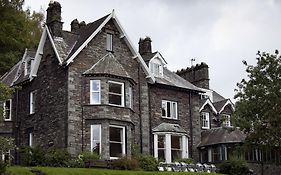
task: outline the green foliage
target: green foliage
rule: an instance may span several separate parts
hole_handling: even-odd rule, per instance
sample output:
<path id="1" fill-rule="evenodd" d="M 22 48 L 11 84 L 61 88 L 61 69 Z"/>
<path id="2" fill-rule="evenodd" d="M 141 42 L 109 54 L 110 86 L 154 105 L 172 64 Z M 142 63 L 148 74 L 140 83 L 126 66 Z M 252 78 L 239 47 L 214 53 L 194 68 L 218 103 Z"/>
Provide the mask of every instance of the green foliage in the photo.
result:
<path id="1" fill-rule="evenodd" d="M 188 164 L 195 163 L 195 161 L 191 158 L 178 158 L 180 159 L 176 159 L 175 162 L 183 162 Z"/>
<path id="2" fill-rule="evenodd" d="M 0 136 L 0 143 L 1 147 L 0 148 L 0 152 L 1 152 L 5 153 L 14 148 L 14 139 L 12 138 L 4 137 Z"/>
<path id="3" fill-rule="evenodd" d="M 138 157 L 137 158 L 138 162 L 139 160 L 140 168 L 146 171 L 153 171 L 157 170 L 158 161 L 151 155 L 147 155 L 143 154 Z"/>
<path id="4" fill-rule="evenodd" d="M 126 156 L 119 159 L 113 161 L 113 167 L 114 169 L 125 170 L 135 170 L 139 169 L 139 163 L 136 159 L 127 157 Z"/>
<path id="5" fill-rule="evenodd" d="M 21 59 L 23 53 L 25 48 L 32 48 L 36 47 L 39 41 L 42 30 L 42 22 L 44 18 L 43 12 L 37 13 L 35 12 L 31 13 L 29 9 L 25 11 L 21 8 L 25 0 L 9 0 L 11 1 L 4 0 L 0 0 L 0 19 L 1 23 L 0 34 L 0 75 L 2 75 L 7 71 L 17 62 Z"/>
<path id="6" fill-rule="evenodd" d="M 21 149 L 20 147 L 21 163 L 22 165 L 27 166 L 43 166 L 46 162 L 45 156 L 45 152 L 39 147 L 32 148 L 28 147 L 22 147 Z"/>
<path id="7" fill-rule="evenodd" d="M 81 168 L 85 167 L 84 163 L 81 159 L 77 158 L 75 159 L 70 159 L 67 163 L 67 167 L 76 168 Z"/>
<path id="8" fill-rule="evenodd" d="M 281 109 L 281 99 L 280 101 L 281 93 L 281 59 L 277 50 L 274 54 L 264 53 L 258 52 L 256 60 L 257 60 L 257 64 L 253 66 L 254 65 L 248 65 L 246 61 L 243 62 L 246 67 L 246 71 L 248 75 L 247 79 L 243 79 L 237 86 L 235 98 L 237 99 L 236 105 L 236 109 L 234 115 L 234 124 L 239 127 L 248 134 L 247 141 L 252 144 L 270 145 L 277 146 L 281 146 L 281 131 L 279 125 L 281 121 L 281 117 L 280 113 Z"/>
<path id="9" fill-rule="evenodd" d="M 230 160 L 226 161 L 225 161 L 219 165 L 219 172 L 224 174 L 235 175 L 248 175 L 249 173 L 249 168 L 247 166 L 246 161 L 235 156 L 231 157 Z"/>
<path id="10" fill-rule="evenodd" d="M 47 166 L 60 167 L 66 167 L 68 166 L 68 162 L 70 159 L 70 155 L 66 149 L 50 148 L 45 156 L 46 160 L 46 164 Z"/>
<path id="11" fill-rule="evenodd" d="M 4 174 L 6 171 L 7 163 L 1 160 L 0 161 L 0 175 L 4 175 Z"/>
<path id="12" fill-rule="evenodd" d="M 81 158 L 82 160 L 82 161 L 97 160 L 101 159 L 100 158 L 100 154 L 99 156 L 96 152 L 85 151 L 83 152 L 79 155 L 80 160 Z"/>

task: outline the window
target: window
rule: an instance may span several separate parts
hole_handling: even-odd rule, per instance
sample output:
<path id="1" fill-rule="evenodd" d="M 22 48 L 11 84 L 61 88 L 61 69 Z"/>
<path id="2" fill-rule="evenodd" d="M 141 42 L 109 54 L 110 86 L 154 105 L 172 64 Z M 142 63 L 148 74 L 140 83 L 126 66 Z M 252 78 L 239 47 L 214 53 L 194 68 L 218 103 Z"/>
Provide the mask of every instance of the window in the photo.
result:
<path id="1" fill-rule="evenodd" d="M 171 119 L 175 119 L 179 118 L 177 116 L 177 102 L 168 101 L 164 100 L 162 100 L 162 117 Z"/>
<path id="2" fill-rule="evenodd" d="M 100 104 L 101 102 L 101 89 L 100 80 L 90 80 L 90 104 Z"/>
<path id="3" fill-rule="evenodd" d="M 96 152 L 97 154 L 101 154 L 101 125 L 91 125 L 91 143 L 90 141 L 91 145 L 91 152 Z"/>
<path id="4" fill-rule="evenodd" d="M 129 86 L 129 108 L 133 109 L 133 90 L 132 86 Z"/>
<path id="5" fill-rule="evenodd" d="M 113 51 L 113 45 L 112 41 L 113 35 L 108 33 L 106 35 L 106 47 L 107 51 Z"/>
<path id="6" fill-rule="evenodd" d="M 124 83 L 109 81 L 109 104 L 119 106 L 124 106 Z"/>
<path id="7" fill-rule="evenodd" d="M 201 125 L 203 129 L 210 129 L 210 117 L 208 112 L 201 112 Z"/>
<path id="8" fill-rule="evenodd" d="M 110 126 L 109 131 L 109 135 L 110 153 L 110 158 L 115 159 L 113 158 L 123 157 L 121 156 L 125 155 L 125 127 L 117 126 Z"/>
<path id="9" fill-rule="evenodd" d="M 28 137 L 29 146 L 32 147 L 33 147 L 33 133 L 31 132 L 29 132 Z"/>
<path id="10" fill-rule="evenodd" d="M 25 62 L 25 66 L 24 75 L 26 75 L 30 74 L 31 68 L 33 64 L 33 60 L 31 59 L 30 59 Z"/>
<path id="11" fill-rule="evenodd" d="M 10 156 L 11 158 L 10 150 L 5 153 L 2 152 L 1 160 L 5 162 L 10 162 Z"/>
<path id="12" fill-rule="evenodd" d="M 36 103 L 35 105 L 36 101 L 36 91 L 32 91 L 30 94 L 30 114 L 34 114 L 35 113 Z"/>
<path id="13" fill-rule="evenodd" d="M 169 133 L 163 134 L 164 133 L 160 134 L 154 134 L 154 156 L 155 158 L 164 160 L 167 162 L 171 162 L 181 158 L 188 158 L 188 140 L 186 136 L 185 135 L 173 134 Z"/>
<path id="14" fill-rule="evenodd" d="M 227 127 L 231 126 L 230 117 L 230 115 L 223 114 L 222 117 L 222 122 L 223 126 L 227 126 Z"/>
<path id="15" fill-rule="evenodd" d="M 3 112 L 4 117 L 4 121 L 11 121 L 11 117 L 12 105 L 12 100 L 10 99 L 6 101 L 5 101 L 3 105 L 3 108 L 4 112 L 3 110 L 4 114 Z"/>

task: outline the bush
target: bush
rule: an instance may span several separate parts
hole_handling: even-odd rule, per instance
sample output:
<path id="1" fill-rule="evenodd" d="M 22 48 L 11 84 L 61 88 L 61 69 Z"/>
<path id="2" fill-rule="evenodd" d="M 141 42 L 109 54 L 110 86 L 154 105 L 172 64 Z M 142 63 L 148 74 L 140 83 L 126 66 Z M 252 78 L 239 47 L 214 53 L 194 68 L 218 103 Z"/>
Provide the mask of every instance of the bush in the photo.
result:
<path id="1" fill-rule="evenodd" d="M 70 159 L 68 162 L 68 167 L 75 168 L 83 168 L 84 167 L 84 163 L 81 159 L 77 158 L 78 159 Z"/>
<path id="2" fill-rule="evenodd" d="M 195 161 L 193 159 L 189 158 L 178 158 L 180 159 L 176 159 L 175 162 L 183 162 L 188 164 L 195 163 Z"/>
<path id="3" fill-rule="evenodd" d="M 0 175 L 3 175 L 6 171 L 7 163 L 1 160 L 0 161 Z"/>
<path id="4" fill-rule="evenodd" d="M 228 161 L 226 161 L 222 163 L 218 166 L 219 168 L 219 172 L 223 174 L 236 175 L 245 175 L 249 174 L 249 169 L 246 164 L 247 163 L 243 160 L 235 159 L 231 159 Z"/>
<path id="5" fill-rule="evenodd" d="M 123 157 L 114 161 L 113 162 L 113 167 L 114 169 L 127 170 L 135 170 L 139 169 L 139 163 L 136 159 L 127 157 Z"/>
<path id="6" fill-rule="evenodd" d="M 68 165 L 69 159 L 70 161 L 70 156 L 67 150 L 65 149 L 51 148 L 51 150 L 50 148 L 45 156 L 46 160 L 46 164 L 47 166 L 60 167 L 67 167 Z"/>
<path id="7" fill-rule="evenodd" d="M 85 161 L 96 160 L 100 160 L 100 155 L 99 155 L 95 152 L 85 151 L 83 152 L 79 155 L 79 157 L 80 159 L 85 162 Z"/>
<path id="8" fill-rule="evenodd" d="M 153 171 L 157 170 L 158 162 L 153 156 L 149 155 L 139 155 L 137 159 L 139 162 L 141 170 L 142 169 L 146 171 Z"/>
<path id="9" fill-rule="evenodd" d="M 22 165 L 27 166 L 43 166 L 45 163 L 45 152 L 39 147 L 32 148 L 28 147 L 22 147 L 21 149 L 20 147 L 21 163 Z"/>

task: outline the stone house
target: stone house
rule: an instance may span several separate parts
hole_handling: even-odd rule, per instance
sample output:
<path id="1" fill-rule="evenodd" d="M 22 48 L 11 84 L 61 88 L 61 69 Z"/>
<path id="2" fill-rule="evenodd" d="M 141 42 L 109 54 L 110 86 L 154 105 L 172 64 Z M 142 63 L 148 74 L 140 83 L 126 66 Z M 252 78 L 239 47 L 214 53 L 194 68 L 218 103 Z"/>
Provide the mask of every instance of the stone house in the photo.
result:
<path id="1" fill-rule="evenodd" d="M 231 129 L 231 115 L 234 109 L 232 102 L 209 88 L 209 74 L 208 66 L 204 63 L 176 72 L 172 72 L 165 67 L 167 63 L 159 51 L 153 52 L 150 38 L 139 39 L 139 50 L 135 49 L 114 12 L 107 15 L 91 23 L 80 22 L 76 19 L 71 22 L 71 31 L 62 31 L 63 23 L 61 19 L 61 6 L 57 1 L 49 4 L 46 23 L 37 50 L 26 50 L 21 60 L 11 70 L 1 77 L 1 81 L 10 86 L 19 86 L 12 98 L 4 103 L 4 121 L 0 127 L 0 135 L 14 138 L 17 146 L 39 146 L 46 150 L 50 147 L 66 148 L 73 157 L 86 150 L 98 153 L 104 159 L 114 159 L 126 155 L 131 156 L 133 146 L 138 145 L 142 153 L 148 153 L 159 159 L 170 162 L 180 158 L 191 158 L 203 162 L 214 162 L 226 160 L 233 146 L 242 142 L 244 138 L 240 131 L 224 132 Z M 14 157 L 19 160 L 19 155 L 15 150 Z"/>

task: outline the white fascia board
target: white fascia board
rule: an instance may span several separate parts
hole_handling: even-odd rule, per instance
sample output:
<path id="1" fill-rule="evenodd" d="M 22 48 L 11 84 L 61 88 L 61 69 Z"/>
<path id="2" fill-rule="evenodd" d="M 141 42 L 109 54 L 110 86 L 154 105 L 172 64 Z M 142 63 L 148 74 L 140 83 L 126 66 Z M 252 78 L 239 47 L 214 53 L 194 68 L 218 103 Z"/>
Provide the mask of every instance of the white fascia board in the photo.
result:
<path id="1" fill-rule="evenodd" d="M 112 12 L 103 22 L 91 35 L 83 44 L 79 47 L 71 57 L 67 60 L 66 65 L 69 65 L 72 61 L 73 63 L 74 58 L 81 52 L 84 47 L 86 47 L 86 46 L 98 33 L 105 25 L 112 17 Z"/>
<path id="2" fill-rule="evenodd" d="M 55 46 L 54 40 L 53 39 L 51 35 L 47 25 L 45 27 L 49 38 L 52 46 L 54 50 L 56 56 L 59 62 L 59 65 L 62 65 L 62 62 L 57 50 Z"/>
<path id="3" fill-rule="evenodd" d="M 220 110 L 219 113 L 221 113 L 227 105 L 230 105 L 233 111 L 234 111 L 234 106 L 232 102 L 230 100 L 229 98 Z"/>
<path id="4" fill-rule="evenodd" d="M 161 54 L 157 51 L 157 52 L 151 60 L 153 60 L 155 58 L 160 58 L 164 65 L 168 64 L 167 63 Z"/>
<path id="5" fill-rule="evenodd" d="M 37 76 L 37 72 L 41 61 L 43 50 L 45 43 L 47 35 L 47 27 L 46 25 L 41 36 L 40 40 L 35 56 L 35 61 L 33 67 L 32 67 L 30 75 L 29 74 L 30 81 L 35 77 Z"/>
<path id="6" fill-rule="evenodd" d="M 209 104 L 214 113 L 218 114 L 216 113 L 219 113 L 217 111 L 210 100 L 211 99 L 207 99 L 205 103 L 203 104 L 199 110 L 200 113 L 208 103 Z"/>
<path id="7" fill-rule="evenodd" d="M 133 54 L 134 55 L 133 58 L 137 58 L 138 60 L 142 66 L 146 75 L 148 76 L 146 77 L 151 79 L 153 83 L 155 82 L 155 78 L 154 77 L 150 72 L 146 64 L 141 56 L 137 51 L 133 45 L 131 41 L 123 28 L 114 12 L 114 9 L 112 12 L 112 18 L 115 20 L 113 20 L 115 23 L 117 28 L 121 34 L 121 36 L 124 36 L 124 39 L 126 43 L 130 50 Z"/>

